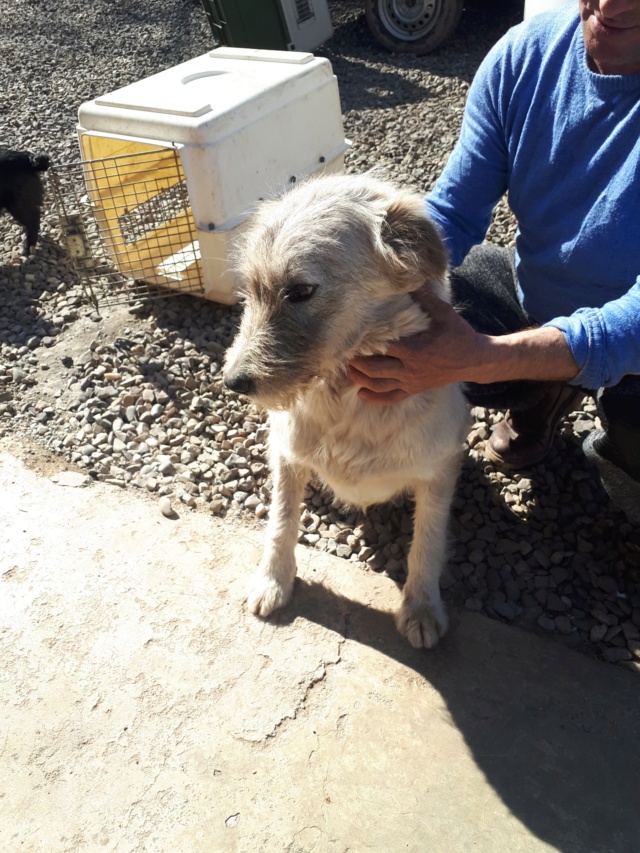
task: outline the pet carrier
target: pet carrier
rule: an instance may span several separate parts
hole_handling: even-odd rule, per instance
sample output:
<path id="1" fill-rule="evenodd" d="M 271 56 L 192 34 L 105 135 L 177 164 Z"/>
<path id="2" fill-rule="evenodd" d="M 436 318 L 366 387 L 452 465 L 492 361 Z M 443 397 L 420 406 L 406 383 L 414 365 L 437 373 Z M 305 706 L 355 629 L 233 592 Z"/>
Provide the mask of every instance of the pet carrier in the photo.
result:
<path id="1" fill-rule="evenodd" d="M 229 304 L 238 300 L 229 258 L 243 223 L 257 201 L 318 170 L 340 171 L 348 144 L 344 137 L 337 84 L 329 62 L 310 54 L 224 47 L 84 104 L 79 108 L 79 137 L 85 195 L 78 203 L 90 208 L 109 258 L 124 277 L 174 290 L 201 292 L 206 298 Z M 80 268 L 90 256 L 86 236 L 80 232 L 66 237 Z M 67 214 L 67 229 L 74 230 L 74 215 Z"/>

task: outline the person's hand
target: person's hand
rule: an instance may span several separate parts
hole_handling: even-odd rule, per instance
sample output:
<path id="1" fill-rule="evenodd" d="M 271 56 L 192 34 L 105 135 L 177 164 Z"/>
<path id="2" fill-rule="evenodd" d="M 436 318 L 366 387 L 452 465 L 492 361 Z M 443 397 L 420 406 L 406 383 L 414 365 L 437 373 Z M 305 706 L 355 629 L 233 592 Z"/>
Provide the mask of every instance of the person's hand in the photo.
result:
<path id="1" fill-rule="evenodd" d="M 472 381 L 472 377 L 481 363 L 488 343 L 487 337 L 477 332 L 446 302 L 421 289 L 412 295 L 416 302 L 425 310 L 431 321 L 428 330 L 392 343 L 384 356 L 358 356 L 352 359 L 348 367 L 348 376 L 352 383 L 359 387 L 358 396 L 370 402 L 383 405 L 390 405 L 425 390 L 461 381 Z"/>

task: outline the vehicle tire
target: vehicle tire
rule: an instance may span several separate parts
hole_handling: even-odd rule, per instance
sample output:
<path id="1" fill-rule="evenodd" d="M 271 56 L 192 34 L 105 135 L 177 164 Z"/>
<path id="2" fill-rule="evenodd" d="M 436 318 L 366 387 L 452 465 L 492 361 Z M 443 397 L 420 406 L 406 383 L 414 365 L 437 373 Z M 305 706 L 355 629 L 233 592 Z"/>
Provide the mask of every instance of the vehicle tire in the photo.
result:
<path id="1" fill-rule="evenodd" d="M 379 43 L 392 52 L 422 55 L 429 53 L 439 46 L 452 34 L 460 19 L 464 0 L 364 0 L 365 14 L 368 25 L 374 37 Z"/>

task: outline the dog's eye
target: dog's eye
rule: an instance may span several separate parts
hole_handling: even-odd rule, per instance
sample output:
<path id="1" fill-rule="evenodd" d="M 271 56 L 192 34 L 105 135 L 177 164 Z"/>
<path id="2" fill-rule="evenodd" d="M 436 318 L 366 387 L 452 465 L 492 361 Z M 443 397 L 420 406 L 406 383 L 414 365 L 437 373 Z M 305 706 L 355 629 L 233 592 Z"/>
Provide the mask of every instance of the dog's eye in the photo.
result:
<path id="1" fill-rule="evenodd" d="M 297 303 L 305 301 L 311 298 L 315 292 L 317 286 L 309 284 L 296 284 L 287 289 L 284 295 L 284 299 L 292 303 Z"/>

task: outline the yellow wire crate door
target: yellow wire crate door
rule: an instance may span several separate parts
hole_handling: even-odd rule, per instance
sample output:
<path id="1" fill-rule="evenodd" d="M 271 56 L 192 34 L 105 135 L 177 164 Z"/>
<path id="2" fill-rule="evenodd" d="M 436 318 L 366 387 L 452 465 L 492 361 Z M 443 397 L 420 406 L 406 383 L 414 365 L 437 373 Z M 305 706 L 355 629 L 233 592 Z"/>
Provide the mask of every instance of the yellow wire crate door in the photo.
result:
<path id="1" fill-rule="evenodd" d="M 172 148 L 163 149 L 137 142 L 82 134 L 81 139 L 85 182 L 92 210 L 108 252 L 115 266 L 126 277 L 162 287 L 189 292 L 202 292 L 202 272 L 197 234 L 189 202 L 186 181 L 178 151 Z"/>

